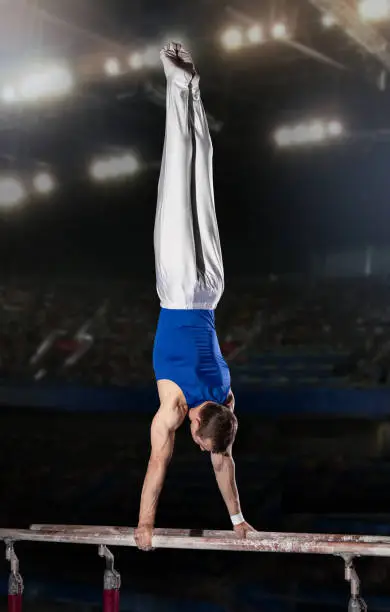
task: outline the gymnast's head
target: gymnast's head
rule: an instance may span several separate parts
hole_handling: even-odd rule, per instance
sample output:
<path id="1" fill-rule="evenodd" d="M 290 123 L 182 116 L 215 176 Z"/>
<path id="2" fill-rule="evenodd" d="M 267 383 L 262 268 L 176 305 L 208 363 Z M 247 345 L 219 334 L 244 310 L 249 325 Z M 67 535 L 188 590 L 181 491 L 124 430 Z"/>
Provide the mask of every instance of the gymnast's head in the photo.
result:
<path id="1" fill-rule="evenodd" d="M 208 402 L 201 407 L 190 410 L 189 416 L 191 423 L 191 433 L 194 441 L 202 450 L 217 454 L 223 454 L 230 448 L 234 441 L 238 426 L 237 419 L 232 411 L 229 407 L 212 402 Z"/>

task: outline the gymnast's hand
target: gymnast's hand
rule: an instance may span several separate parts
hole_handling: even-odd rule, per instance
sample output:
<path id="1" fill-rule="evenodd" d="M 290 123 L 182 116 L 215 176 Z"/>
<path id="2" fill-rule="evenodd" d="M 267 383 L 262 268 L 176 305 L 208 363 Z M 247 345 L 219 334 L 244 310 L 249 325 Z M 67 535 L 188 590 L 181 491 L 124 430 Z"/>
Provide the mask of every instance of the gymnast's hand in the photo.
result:
<path id="1" fill-rule="evenodd" d="M 195 67 L 191 54 L 178 43 L 172 42 L 168 44 L 161 50 L 160 55 L 164 68 L 165 73 L 167 78 L 187 85 L 191 82 L 194 87 L 199 87 L 199 76 Z"/>
<path id="2" fill-rule="evenodd" d="M 139 525 L 134 534 L 135 540 L 137 545 L 140 550 L 147 551 L 152 551 L 153 549 L 152 545 L 153 525 Z"/>
<path id="3" fill-rule="evenodd" d="M 246 522 L 241 523 L 241 524 L 234 526 L 234 530 L 236 534 L 240 539 L 244 539 L 246 538 L 248 533 L 252 532 L 256 532 L 256 530 L 250 525 Z"/>

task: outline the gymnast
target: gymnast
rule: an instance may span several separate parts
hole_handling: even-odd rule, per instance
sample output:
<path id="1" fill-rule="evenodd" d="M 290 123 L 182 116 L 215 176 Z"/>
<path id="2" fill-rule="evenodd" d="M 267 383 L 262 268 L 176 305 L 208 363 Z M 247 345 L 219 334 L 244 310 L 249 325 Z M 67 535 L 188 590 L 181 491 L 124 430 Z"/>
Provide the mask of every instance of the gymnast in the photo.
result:
<path id="1" fill-rule="evenodd" d="M 161 307 L 153 351 L 153 363 L 160 401 L 160 406 L 151 423 L 151 453 L 142 491 L 136 541 L 141 550 L 151 550 L 153 531 L 158 502 L 174 447 L 175 433 L 188 415 L 192 438 L 202 451 L 210 452 L 213 469 L 235 531 L 239 537 L 246 537 L 247 532 L 255 530 L 243 518 L 235 477 L 235 466 L 232 454 L 232 448 L 237 430 L 237 419 L 234 413 L 235 402 L 231 387 L 229 368 L 221 353 L 215 326 L 215 310 L 224 291 L 224 271 L 214 199 L 212 161 L 213 150 L 206 116 L 200 96 L 199 76 L 189 53 L 179 43 L 169 43 L 160 53 L 167 81 L 165 140 L 159 182 L 154 234 L 157 291 Z"/>

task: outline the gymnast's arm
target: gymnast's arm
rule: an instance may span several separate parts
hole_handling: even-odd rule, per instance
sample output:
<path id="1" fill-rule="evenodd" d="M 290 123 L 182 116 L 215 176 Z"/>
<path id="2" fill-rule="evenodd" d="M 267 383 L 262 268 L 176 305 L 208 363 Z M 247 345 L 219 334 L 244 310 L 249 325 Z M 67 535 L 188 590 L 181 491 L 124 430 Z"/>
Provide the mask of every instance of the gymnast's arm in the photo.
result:
<path id="1" fill-rule="evenodd" d="M 224 454 L 211 454 L 212 463 L 218 486 L 230 516 L 236 516 L 241 514 L 241 509 L 239 496 L 235 474 L 235 465 L 232 453 L 232 446 Z M 242 522 L 234 526 L 234 530 L 239 537 L 246 537 L 247 531 L 256 531 L 242 518 Z M 234 396 L 232 401 L 234 402 Z"/>
<path id="2" fill-rule="evenodd" d="M 163 403 L 157 412 L 152 422 L 151 429 L 151 453 L 141 495 L 138 529 L 138 533 L 141 534 L 141 528 L 143 528 L 143 532 L 146 537 L 151 539 L 151 535 L 154 525 L 159 497 L 162 490 L 168 466 L 172 456 L 174 446 L 175 432 L 182 423 L 185 417 L 185 412 L 178 406 L 173 403 Z M 136 542 L 142 548 L 147 548 L 145 540 L 144 542 Z"/>
<path id="3" fill-rule="evenodd" d="M 230 516 L 239 514 L 241 511 L 239 496 L 235 475 L 235 465 L 231 447 L 225 454 L 211 454 L 211 458 L 214 471 L 218 486 L 229 513 Z"/>

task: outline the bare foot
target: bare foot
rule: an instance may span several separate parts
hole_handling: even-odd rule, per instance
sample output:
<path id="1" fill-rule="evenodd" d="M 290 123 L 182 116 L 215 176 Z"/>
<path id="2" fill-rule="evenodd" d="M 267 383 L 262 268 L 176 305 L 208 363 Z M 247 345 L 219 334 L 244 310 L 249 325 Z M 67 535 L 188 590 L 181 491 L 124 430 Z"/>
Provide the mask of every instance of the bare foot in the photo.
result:
<path id="1" fill-rule="evenodd" d="M 181 85 L 186 86 L 191 85 L 196 89 L 199 85 L 199 76 L 197 72 L 192 58 L 190 53 L 182 47 L 183 46 L 179 43 L 172 42 L 168 44 L 161 50 L 160 55 L 164 68 L 165 74 L 168 80 L 174 81 Z"/>

